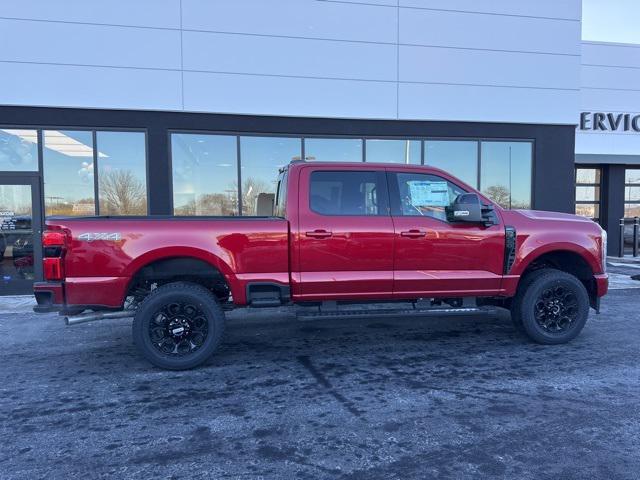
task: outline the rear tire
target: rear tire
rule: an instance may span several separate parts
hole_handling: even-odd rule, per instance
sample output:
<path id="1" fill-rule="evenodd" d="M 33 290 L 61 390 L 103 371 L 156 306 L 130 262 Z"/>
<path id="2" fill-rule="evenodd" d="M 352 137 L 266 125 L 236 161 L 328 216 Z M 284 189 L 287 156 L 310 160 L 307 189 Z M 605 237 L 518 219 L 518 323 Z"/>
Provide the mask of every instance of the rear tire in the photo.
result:
<path id="1" fill-rule="evenodd" d="M 210 291 L 197 284 L 185 282 L 176 282 L 161 286 L 152 291 L 141 303 L 137 309 L 133 322 L 133 340 L 139 350 L 146 359 L 154 365 L 164 369 L 181 370 L 193 368 L 205 362 L 213 353 L 220 344 L 224 330 L 225 316 L 216 299 Z"/>
<path id="2" fill-rule="evenodd" d="M 523 278 L 513 302 L 511 312 L 514 325 L 534 341 L 541 344 L 560 344 L 569 342 L 579 334 L 587 321 L 589 310 L 589 298 L 586 288 L 578 278 L 565 272 L 552 269 L 543 269 L 532 272 Z"/>

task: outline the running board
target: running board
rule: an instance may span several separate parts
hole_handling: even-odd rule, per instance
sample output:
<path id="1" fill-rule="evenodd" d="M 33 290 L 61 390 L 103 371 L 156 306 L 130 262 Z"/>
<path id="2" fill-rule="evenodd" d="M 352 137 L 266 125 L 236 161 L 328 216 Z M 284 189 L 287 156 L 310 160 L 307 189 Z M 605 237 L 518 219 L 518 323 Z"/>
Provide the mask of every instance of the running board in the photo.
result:
<path id="1" fill-rule="evenodd" d="M 358 319 L 376 317 L 396 317 L 403 316 L 426 317 L 493 316 L 497 315 L 499 308 L 492 306 L 482 306 L 480 307 L 471 307 L 449 308 L 445 307 L 425 308 L 382 309 L 352 310 L 312 311 L 300 311 L 296 312 L 297 320 L 308 321 L 326 318 L 353 318 Z"/>

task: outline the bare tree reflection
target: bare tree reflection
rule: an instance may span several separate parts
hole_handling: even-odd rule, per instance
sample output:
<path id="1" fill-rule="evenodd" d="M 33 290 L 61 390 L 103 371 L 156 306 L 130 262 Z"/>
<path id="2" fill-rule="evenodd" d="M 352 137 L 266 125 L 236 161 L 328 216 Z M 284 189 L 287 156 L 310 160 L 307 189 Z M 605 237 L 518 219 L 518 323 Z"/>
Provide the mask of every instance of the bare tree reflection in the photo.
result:
<path id="1" fill-rule="evenodd" d="M 146 215 L 146 190 L 144 184 L 129 170 L 114 170 L 112 171 L 101 171 L 99 177 L 99 181 L 100 213 L 107 215 Z"/>

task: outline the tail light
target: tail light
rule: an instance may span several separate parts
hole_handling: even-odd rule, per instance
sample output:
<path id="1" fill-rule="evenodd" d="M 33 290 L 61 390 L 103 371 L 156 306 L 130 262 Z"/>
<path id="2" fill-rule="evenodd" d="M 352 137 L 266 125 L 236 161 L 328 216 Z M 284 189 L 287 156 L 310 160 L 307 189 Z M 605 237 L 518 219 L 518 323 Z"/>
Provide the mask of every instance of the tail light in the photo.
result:
<path id="1" fill-rule="evenodd" d="M 62 258 L 59 257 L 55 258 L 43 258 L 43 271 L 45 280 L 62 280 L 64 277 Z"/>
<path id="2" fill-rule="evenodd" d="M 42 242 L 44 247 L 49 247 L 53 246 L 66 247 L 66 234 L 62 231 L 52 231 L 48 230 L 43 233 L 43 237 Z"/>
<path id="3" fill-rule="evenodd" d="M 63 256 L 66 249 L 66 234 L 62 231 L 45 231 L 42 238 L 43 252 L 43 272 L 45 280 L 64 280 Z"/>

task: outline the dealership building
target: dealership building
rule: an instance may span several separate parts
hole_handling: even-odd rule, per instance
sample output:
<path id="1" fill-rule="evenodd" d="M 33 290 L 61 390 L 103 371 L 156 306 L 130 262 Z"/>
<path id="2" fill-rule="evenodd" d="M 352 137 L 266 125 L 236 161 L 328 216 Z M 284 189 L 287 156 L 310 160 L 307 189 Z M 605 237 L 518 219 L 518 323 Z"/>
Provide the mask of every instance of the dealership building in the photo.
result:
<path id="1" fill-rule="evenodd" d="M 617 251 L 620 218 L 640 216 L 640 45 L 581 41 L 581 0 L 494 1 L 454 0 L 243 0 L 213 2 L 205 0 L 99 0 L 28 0 L 4 3 L 0 16 L 0 104 L 0 293 L 24 293 L 41 274 L 39 234 L 47 215 L 260 215 L 260 193 L 272 194 L 278 169 L 293 159 L 424 164 L 444 168 L 507 208 L 528 208 L 578 213 L 592 218 L 609 231 L 610 253 Z"/>

